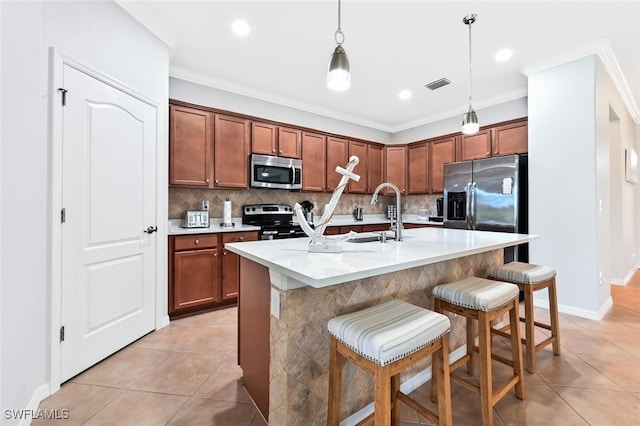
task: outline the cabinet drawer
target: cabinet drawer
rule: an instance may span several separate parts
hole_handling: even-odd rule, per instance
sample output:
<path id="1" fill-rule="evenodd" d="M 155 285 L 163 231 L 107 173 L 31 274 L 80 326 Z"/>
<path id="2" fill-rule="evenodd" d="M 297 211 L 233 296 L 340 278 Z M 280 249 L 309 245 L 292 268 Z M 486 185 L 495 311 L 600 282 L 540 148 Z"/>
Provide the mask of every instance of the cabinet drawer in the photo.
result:
<path id="1" fill-rule="evenodd" d="M 174 245 L 174 249 L 177 251 L 190 250 L 208 248 L 213 248 L 217 247 L 217 234 L 197 234 L 199 235 L 179 236 L 175 237 Z"/>
<path id="2" fill-rule="evenodd" d="M 248 232 L 240 232 L 226 233 L 222 234 L 222 241 L 223 245 L 229 243 L 241 242 L 250 241 L 256 241 L 258 238 L 258 231 L 250 231 Z"/>

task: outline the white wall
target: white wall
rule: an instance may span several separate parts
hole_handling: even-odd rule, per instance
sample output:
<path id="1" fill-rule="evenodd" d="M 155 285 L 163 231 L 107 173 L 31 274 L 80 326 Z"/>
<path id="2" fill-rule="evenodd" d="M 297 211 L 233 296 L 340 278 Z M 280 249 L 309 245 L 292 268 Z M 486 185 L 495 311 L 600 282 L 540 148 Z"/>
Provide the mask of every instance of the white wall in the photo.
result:
<path id="1" fill-rule="evenodd" d="M 461 131 L 462 119 L 465 110 L 457 116 L 392 134 L 391 137 L 391 143 L 397 144 L 408 143 L 454 133 Z M 477 110 L 480 125 L 483 126 L 528 116 L 527 105 L 527 98 L 523 97 L 511 101 Z"/>
<path id="2" fill-rule="evenodd" d="M 166 164 L 167 150 L 168 48 L 115 3 L 107 1 L 67 2 L 2 2 L 2 157 L 0 181 L 2 193 L 2 302 L 1 310 L 2 338 L 0 376 L 3 409 L 36 408 L 43 391 L 48 392 L 50 368 L 50 264 L 51 250 L 46 239 L 50 234 L 50 212 L 46 207 L 51 204 L 50 175 L 50 157 L 48 137 L 48 48 L 53 46 L 82 63 L 100 70 L 130 87 L 161 103 L 158 120 L 159 183 L 158 216 L 163 219 L 159 226 L 165 226 L 167 214 Z M 157 236 L 159 257 L 166 264 L 166 234 Z M 166 271 L 156 278 L 166 284 Z M 15 424 L 18 420 L 6 420 L 7 424 Z M 26 222 L 29 226 L 16 226 Z"/>
<path id="3" fill-rule="evenodd" d="M 382 143 L 389 143 L 390 139 L 389 133 L 375 129 L 327 117 L 233 93 L 175 78 L 170 78 L 169 82 L 170 98 L 205 106 L 291 124 L 346 136 Z"/>
<path id="4" fill-rule="evenodd" d="M 530 244 L 530 262 L 553 266 L 557 269 L 559 305 L 564 311 L 594 318 L 599 309 L 596 298 L 597 278 L 597 232 L 595 121 L 595 57 L 589 57 L 530 75 L 528 84 L 529 140 L 529 233 L 542 235 L 540 239 Z"/>

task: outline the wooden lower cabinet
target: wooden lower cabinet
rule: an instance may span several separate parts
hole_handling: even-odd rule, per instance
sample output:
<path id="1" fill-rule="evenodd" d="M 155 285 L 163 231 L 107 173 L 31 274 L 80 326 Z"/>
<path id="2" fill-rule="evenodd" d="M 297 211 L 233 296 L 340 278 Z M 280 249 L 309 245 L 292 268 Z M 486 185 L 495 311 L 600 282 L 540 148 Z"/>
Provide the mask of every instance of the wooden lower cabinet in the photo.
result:
<path id="1" fill-rule="evenodd" d="M 247 241 L 255 241 L 259 238 L 257 232 L 238 232 L 236 233 L 229 233 L 221 234 L 222 242 L 222 289 L 222 299 L 227 300 L 236 298 L 238 294 L 239 280 L 239 266 L 240 256 L 234 253 L 224 249 L 224 244 Z"/>
<path id="2" fill-rule="evenodd" d="M 390 229 L 390 224 L 388 223 L 384 223 L 386 224 L 373 224 L 363 225 L 362 230 L 364 232 L 370 232 L 385 231 Z"/>
<path id="3" fill-rule="evenodd" d="M 223 248 L 225 243 L 257 240 L 259 234 L 255 231 L 212 234 L 200 234 L 176 236 L 169 236 L 169 256 L 168 311 L 170 316 L 177 316 L 235 303 L 238 291 L 239 275 L 239 257 Z"/>

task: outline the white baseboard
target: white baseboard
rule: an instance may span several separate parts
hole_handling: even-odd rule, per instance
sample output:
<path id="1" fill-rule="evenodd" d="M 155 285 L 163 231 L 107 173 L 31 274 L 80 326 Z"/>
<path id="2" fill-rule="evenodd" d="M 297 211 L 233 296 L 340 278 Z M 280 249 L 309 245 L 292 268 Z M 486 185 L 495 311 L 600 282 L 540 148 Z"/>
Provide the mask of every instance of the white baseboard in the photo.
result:
<path id="1" fill-rule="evenodd" d="M 401 391 L 407 395 L 431 379 L 431 365 L 425 369 L 402 383 L 400 387 Z M 374 412 L 374 403 L 372 402 L 355 413 L 340 422 L 340 426 L 354 426 Z M 450 358 L 449 362 L 452 363 L 463 357 L 466 353 L 466 345 L 464 345 L 451 352 L 449 356 Z"/>
<path id="2" fill-rule="evenodd" d="M 170 317 L 167 315 L 165 315 L 162 319 L 162 321 L 159 328 L 155 329 L 157 330 L 161 329 L 169 325 L 170 323 Z"/>
<path id="3" fill-rule="evenodd" d="M 610 280 L 612 285 L 615 285 L 626 286 L 638 269 L 638 266 L 634 267 L 634 269 L 633 267 L 623 279 L 613 279 L 613 278 Z"/>
<path id="4" fill-rule="evenodd" d="M 50 388 L 49 384 L 44 384 L 36 388 L 25 410 L 27 412 L 35 413 L 38 409 L 40 403 L 45 399 L 51 395 Z M 31 425 L 32 420 L 32 416 L 26 416 L 20 419 L 19 426 L 27 426 Z"/>
<path id="5" fill-rule="evenodd" d="M 611 297 L 608 297 L 606 301 L 597 311 L 593 311 L 562 304 L 558 304 L 558 312 L 597 321 L 601 320 L 613 304 L 613 301 Z M 534 306 L 546 309 L 549 309 L 548 301 L 544 300 L 538 300 L 534 298 Z"/>

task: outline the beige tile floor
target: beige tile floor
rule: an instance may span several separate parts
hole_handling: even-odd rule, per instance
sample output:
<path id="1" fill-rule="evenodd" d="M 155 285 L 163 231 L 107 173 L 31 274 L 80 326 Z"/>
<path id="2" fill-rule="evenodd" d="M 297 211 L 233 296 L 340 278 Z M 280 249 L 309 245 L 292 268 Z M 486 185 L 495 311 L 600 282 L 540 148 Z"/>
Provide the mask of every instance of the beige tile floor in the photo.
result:
<path id="1" fill-rule="evenodd" d="M 69 409 L 70 418 L 65 420 L 33 421 L 34 425 L 56 424 L 60 426 L 75 425 L 265 425 L 240 382 L 242 372 L 236 364 L 236 307 L 176 320 L 164 329 L 151 333 L 64 384 L 60 391 L 43 401 L 39 408 Z M 631 282 L 625 287 L 612 287 L 614 305 L 602 321 L 597 322 L 562 314 L 560 319 L 562 346 L 562 356 L 554 356 L 549 347 L 538 353 L 536 374 L 526 374 L 526 400 L 518 400 L 511 391 L 495 407 L 495 425 L 640 425 L 640 272 L 636 272 Z M 480 410 L 477 396 L 454 384 L 451 389 L 454 425 L 479 425 Z M 402 426 L 426 425 L 430 423 L 410 410 L 402 408 Z M 496 384 L 509 375 L 509 368 L 493 363 Z M 413 396 L 428 402 L 429 383 L 414 391 Z M 546 320 L 548 314 L 545 309 L 536 309 L 536 319 Z M 495 346 L 500 349 L 500 339 L 495 339 Z"/>

